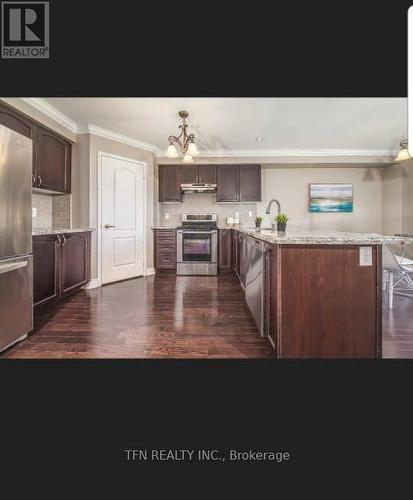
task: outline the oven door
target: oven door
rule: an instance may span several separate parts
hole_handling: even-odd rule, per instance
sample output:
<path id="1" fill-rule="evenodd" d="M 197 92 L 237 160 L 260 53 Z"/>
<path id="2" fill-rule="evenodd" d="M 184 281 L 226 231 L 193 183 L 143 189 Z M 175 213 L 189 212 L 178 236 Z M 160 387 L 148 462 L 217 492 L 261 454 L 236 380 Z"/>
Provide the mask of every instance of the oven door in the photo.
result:
<path id="1" fill-rule="evenodd" d="M 207 231 L 178 230 L 178 235 L 177 256 L 178 262 L 185 262 L 189 263 L 193 262 L 216 263 L 217 261 L 217 230 Z"/>

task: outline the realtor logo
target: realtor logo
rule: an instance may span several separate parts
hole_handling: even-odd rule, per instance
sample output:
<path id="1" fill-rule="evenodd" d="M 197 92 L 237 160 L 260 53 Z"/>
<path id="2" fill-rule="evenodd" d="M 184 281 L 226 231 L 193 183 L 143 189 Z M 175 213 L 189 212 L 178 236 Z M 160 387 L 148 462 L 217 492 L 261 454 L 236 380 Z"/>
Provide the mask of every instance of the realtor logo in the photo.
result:
<path id="1" fill-rule="evenodd" d="M 1 57 L 4 59 L 17 58 L 32 59 L 41 58 L 39 59 L 49 58 L 49 2 L 22 2 L 2 1 L 2 38 Z"/>

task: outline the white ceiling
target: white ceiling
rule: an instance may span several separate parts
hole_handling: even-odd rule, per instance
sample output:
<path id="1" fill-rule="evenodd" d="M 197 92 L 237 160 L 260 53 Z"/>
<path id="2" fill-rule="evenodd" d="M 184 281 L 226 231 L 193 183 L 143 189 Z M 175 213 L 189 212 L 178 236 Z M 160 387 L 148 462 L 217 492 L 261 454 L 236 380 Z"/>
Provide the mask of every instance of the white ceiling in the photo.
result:
<path id="1" fill-rule="evenodd" d="M 85 132 L 91 124 L 145 143 L 161 157 L 168 144 L 167 137 L 178 132 L 178 111 L 184 109 L 188 111 L 190 128 L 196 135 L 199 148 L 204 156 L 232 155 L 241 156 L 295 156 L 316 154 L 327 155 L 359 155 L 383 157 L 397 151 L 400 140 L 407 136 L 407 99 L 401 98 L 49 98 L 33 100 L 42 101 L 75 122 L 78 131 Z M 265 140 L 259 143 L 254 139 L 261 135 Z"/>

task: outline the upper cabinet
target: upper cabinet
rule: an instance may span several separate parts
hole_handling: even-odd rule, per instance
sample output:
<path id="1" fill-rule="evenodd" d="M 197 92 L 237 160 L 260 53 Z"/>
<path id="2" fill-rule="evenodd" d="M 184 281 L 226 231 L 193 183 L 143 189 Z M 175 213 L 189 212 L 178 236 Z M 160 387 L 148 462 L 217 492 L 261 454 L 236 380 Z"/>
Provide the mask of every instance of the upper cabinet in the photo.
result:
<path id="1" fill-rule="evenodd" d="M 180 187 L 181 183 L 204 183 L 217 184 L 217 193 L 216 198 L 218 202 L 254 202 L 261 201 L 261 165 L 192 165 L 188 166 L 182 165 L 161 165 L 159 168 L 159 202 L 180 202 L 183 200 Z"/>
<path id="2" fill-rule="evenodd" d="M 174 165 L 163 165 L 159 167 L 159 202 L 181 202 L 182 200 L 181 190 L 180 186 L 181 182 L 181 167 Z"/>
<path id="3" fill-rule="evenodd" d="M 252 202 L 261 201 L 261 165 L 222 165 L 217 168 L 218 173 L 217 202 Z"/>
<path id="4" fill-rule="evenodd" d="M 0 103 L 0 124 L 5 126 L 31 139 L 33 143 L 32 183 L 33 187 L 59 193 L 71 193 L 71 144 L 68 140 L 45 128 L 16 110 L 3 103 Z"/>
<path id="5" fill-rule="evenodd" d="M 229 165 L 219 166 L 218 169 L 217 194 L 217 202 L 235 202 L 239 201 L 239 166 Z"/>
<path id="6" fill-rule="evenodd" d="M 239 202 L 246 202 L 261 201 L 261 165 L 243 165 L 239 167 Z"/>
<path id="7" fill-rule="evenodd" d="M 218 167 L 214 166 L 205 165 L 203 166 L 199 166 L 197 167 L 198 173 L 198 178 L 197 182 L 204 183 L 214 184 L 217 183 L 217 176 L 216 172 Z"/>
<path id="8" fill-rule="evenodd" d="M 214 184 L 217 182 L 216 177 L 216 166 L 210 165 L 205 165 L 201 166 L 181 166 L 181 183 L 205 183 Z"/>
<path id="9" fill-rule="evenodd" d="M 70 178 L 71 148 L 71 144 L 66 141 L 55 134 L 39 127 L 37 135 L 37 150 L 36 173 L 36 187 L 59 192 L 70 193 Z"/>

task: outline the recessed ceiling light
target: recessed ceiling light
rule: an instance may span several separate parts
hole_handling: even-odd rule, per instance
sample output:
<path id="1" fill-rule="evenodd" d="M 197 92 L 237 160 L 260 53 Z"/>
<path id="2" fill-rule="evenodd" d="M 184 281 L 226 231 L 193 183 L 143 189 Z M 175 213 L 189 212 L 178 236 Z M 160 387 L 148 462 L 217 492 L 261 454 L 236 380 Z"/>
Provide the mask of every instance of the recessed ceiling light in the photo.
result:
<path id="1" fill-rule="evenodd" d="M 257 142 L 261 142 L 265 139 L 262 137 L 256 137 L 255 141 L 256 140 Z"/>

